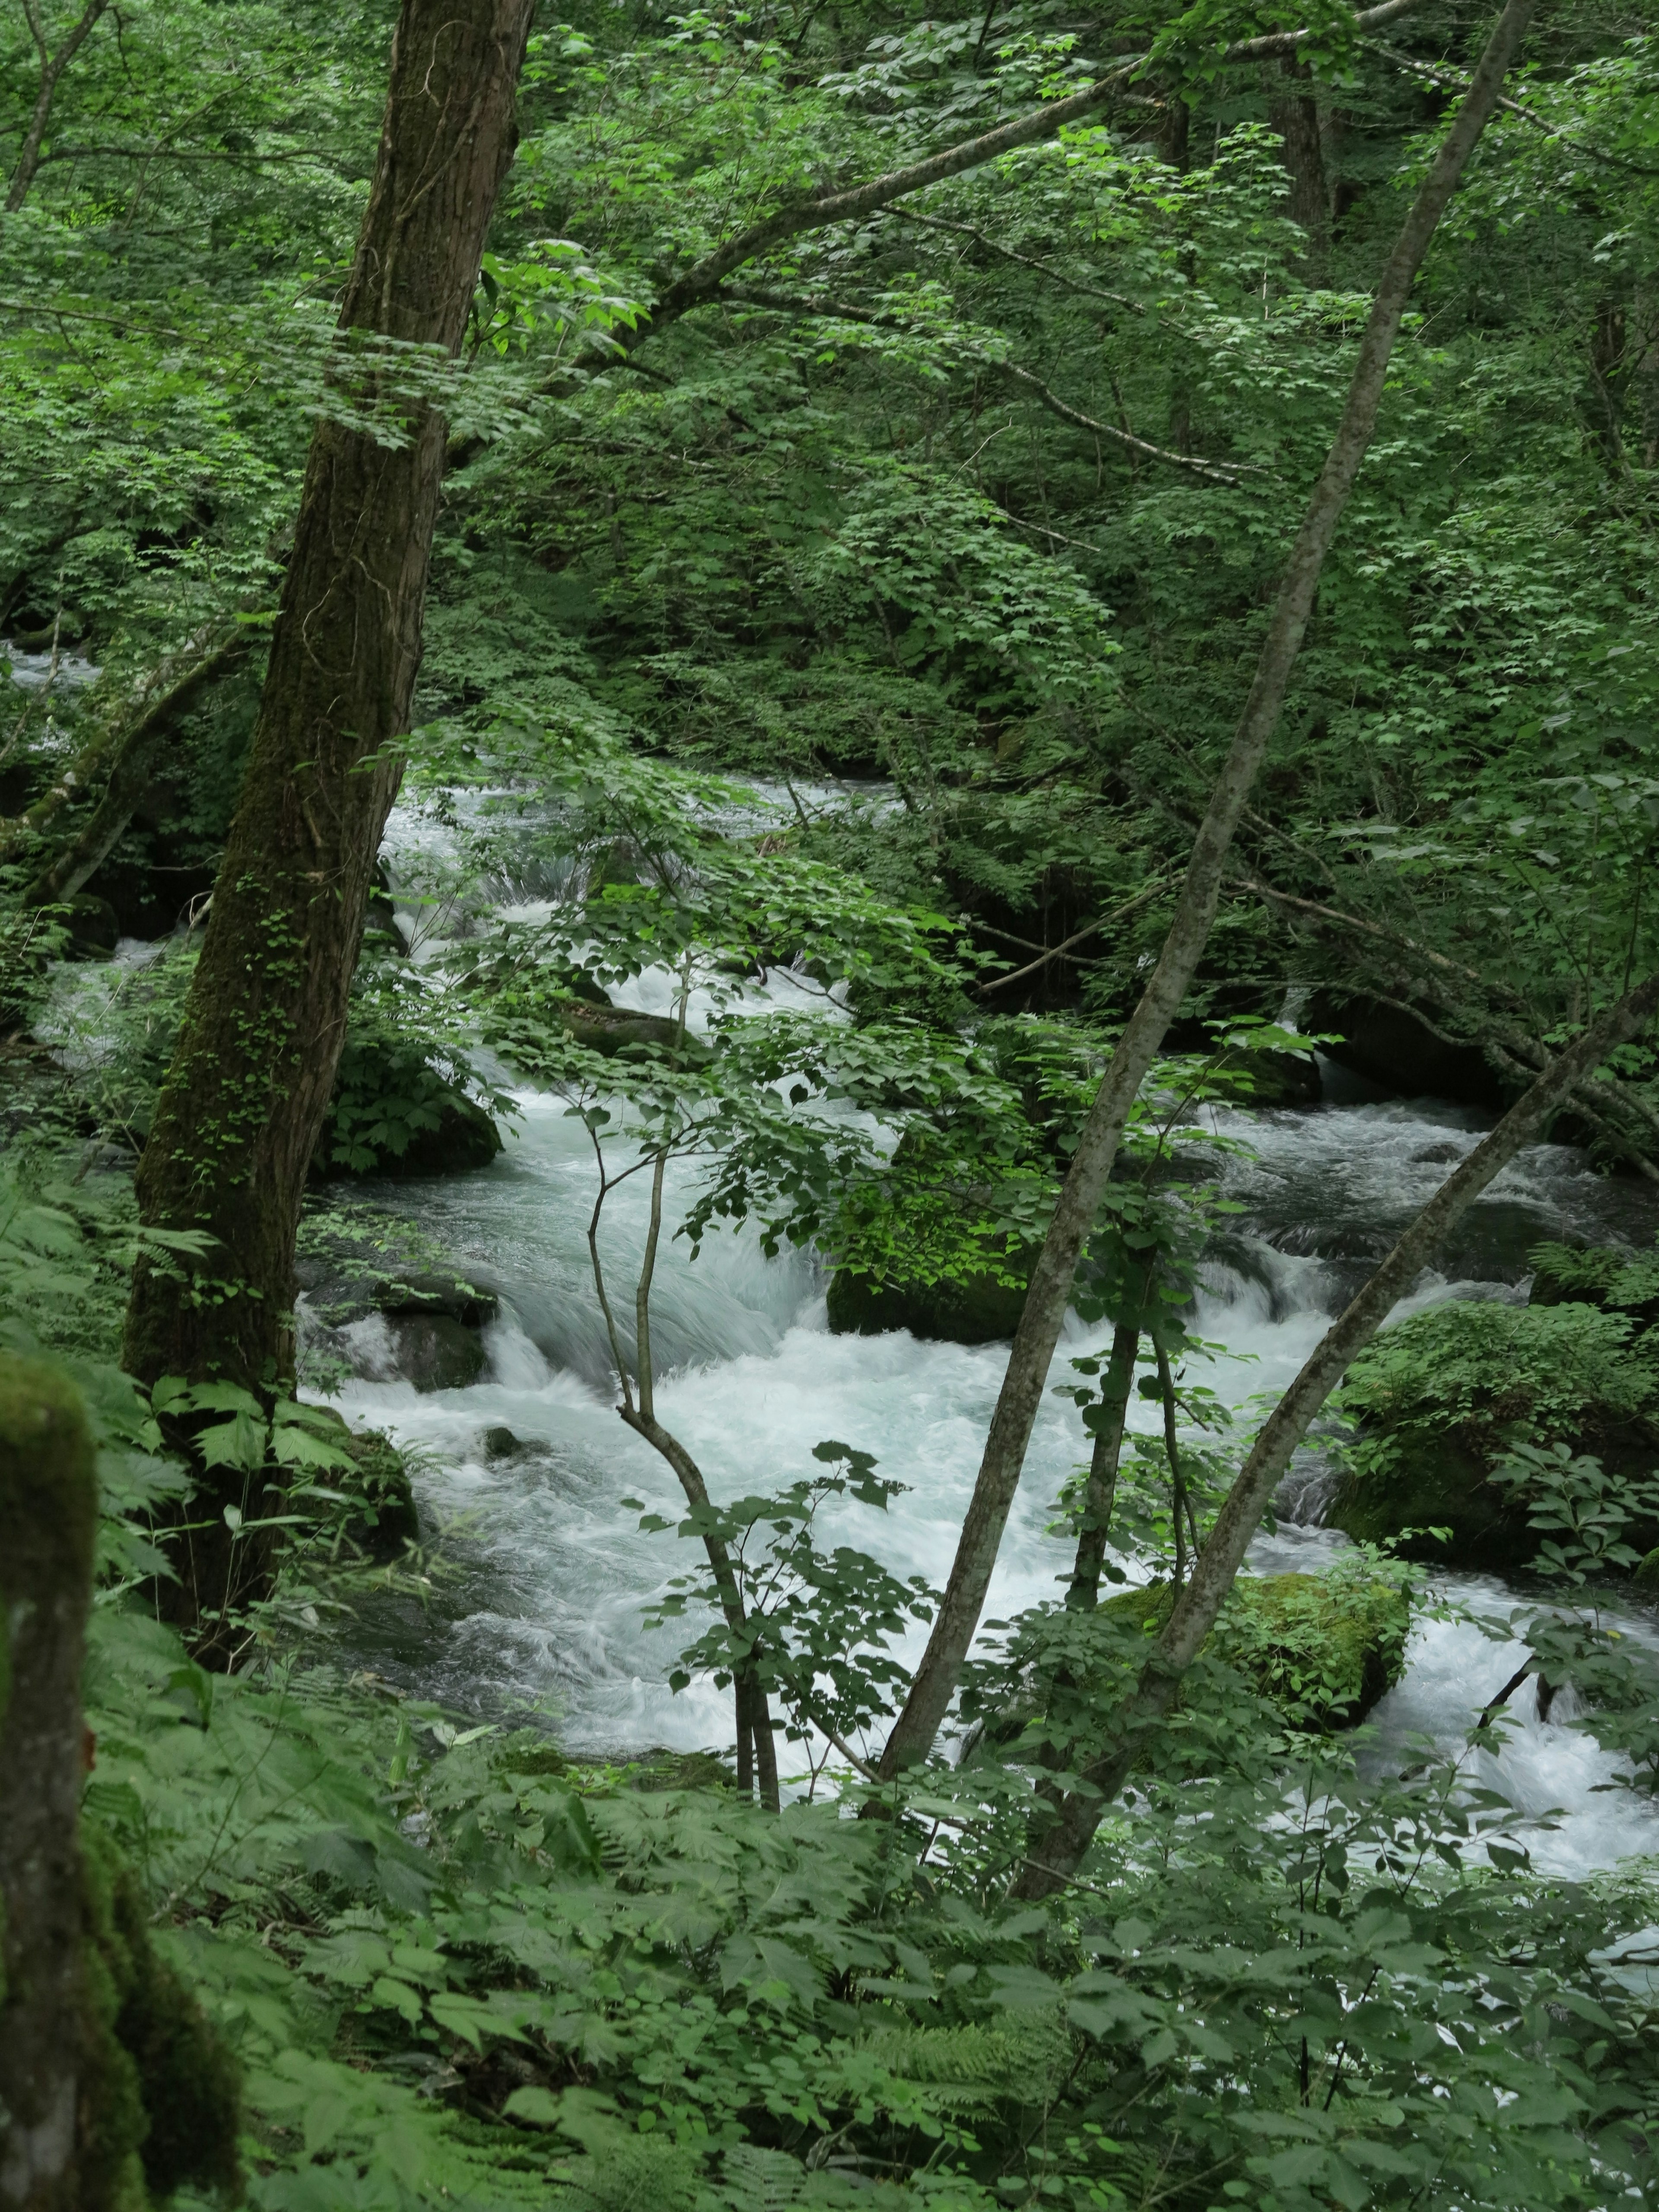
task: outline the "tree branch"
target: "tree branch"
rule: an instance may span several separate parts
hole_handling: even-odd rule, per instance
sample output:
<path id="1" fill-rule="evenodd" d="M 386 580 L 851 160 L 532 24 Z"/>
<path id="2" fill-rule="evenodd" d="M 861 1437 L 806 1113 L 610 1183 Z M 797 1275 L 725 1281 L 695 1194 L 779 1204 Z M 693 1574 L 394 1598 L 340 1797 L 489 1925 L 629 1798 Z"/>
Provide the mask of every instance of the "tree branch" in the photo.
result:
<path id="1" fill-rule="evenodd" d="M 1507 0 L 1464 100 L 1406 217 L 1379 283 L 1337 431 L 1286 563 L 1248 698 L 1193 847 L 1182 891 L 1158 964 L 1118 1043 L 1088 1115 L 1032 1275 L 949 1581 L 909 1696 L 884 1747 L 879 1768 L 885 1779 L 927 1756 L 945 1717 L 976 1629 L 1085 1241 L 1092 1231 L 1126 1123 L 1168 1029 L 1185 997 L 1210 934 L 1234 836 L 1281 709 L 1310 616 L 1323 564 L 1371 438 L 1395 338 L 1422 259 L 1495 104 L 1531 13 L 1533 0 Z"/>
<path id="2" fill-rule="evenodd" d="M 89 0 L 56 56 L 51 55 L 36 0 L 25 0 L 25 10 L 40 58 L 40 81 L 31 118 L 23 139 L 17 167 L 4 204 L 5 213 L 15 213 L 21 208 L 40 164 L 40 151 L 59 79 L 71 59 L 109 4 L 109 0 Z"/>

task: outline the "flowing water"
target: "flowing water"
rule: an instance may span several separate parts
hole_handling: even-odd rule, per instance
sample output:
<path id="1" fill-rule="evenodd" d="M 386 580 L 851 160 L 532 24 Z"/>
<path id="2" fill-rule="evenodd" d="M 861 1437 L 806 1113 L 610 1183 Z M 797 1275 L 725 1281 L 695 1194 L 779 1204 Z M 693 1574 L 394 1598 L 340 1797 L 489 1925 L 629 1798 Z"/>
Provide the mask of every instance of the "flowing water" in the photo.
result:
<path id="1" fill-rule="evenodd" d="M 617 1420 L 585 1240 L 596 1181 L 587 1135 L 556 1098 L 520 1091 L 519 1120 L 491 1168 L 464 1177 L 387 1188 L 384 1196 L 501 1294 L 485 1378 L 470 1388 L 423 1395 L 388 1372 L 349 1382 L 339 1401 L 354 1425 L 383 1426 L 424 1454 L 417 1491 L 454 1564 L 424 1618 L 390 1607 L 360 1628 L 357 1656 L 395 1680 L 466 1710 L 548 1714 L 572 1748 L 617 1753 L 729 1741 L 728 1700 L 705 1685 L 674 1696 L 666 1679 L 686 1624 L 645 1629 L 643 1610 L 697 1561 L 673 1535 L 641 1536 L 634 1500 L 673 1518 L 681 1499 L 667 1468 Z M 655 1301 L 659 1415 L 694 1454 L 718 1498 L 772 1489 L 813 1470 L 812 1446 L 832 1437 L 875 1454 L 883 1473 L 910 1486 L 885 1514 L 850 1504 L 827 1516 L 825 1534 L 876 1553 L 897 1573 L 945 1579 L 1006 1359 L 1006 1348 L 830 1334 L 822 1280 L 808 1255 L 766 1261 L 746 1234 L 715 1234 L 694 1261 L 680 1243 L 659 1263 Z M 1479 1135 L 1480 1116 L 1425 1101 L 1343 1103 L 1223 1119 L 1224 1130 L 1253 1146 L 1226 1174 L 1246 1212 L 1204 1271 L 1195 1333 L 1226 1348 L 1206 1379 L 1235 1406 L 1285 1386 L 1370 1261 Z M 1524 1155 L 1477 1206 L 1453 1248 L 1401 1310 L 1448 1297 L 1522 1297 L 1527 1247 L 1547 1236 L 1649 1238 L 1643 1194 L 1597 1177 L 1571 1149 L 1540 1146 Z M 1603 1790 L 1615 1764 L 1577 1729 L 1565 1697 L 1541 1723 L 1526 1686 L 1506 1745 L 1474 1763 L 1530 1819 L 1564 1813 L 1532 1838 L 1538 1863 L 1571 1874 L 1659 1847 L 1659 1814 L 1632 1795 Z M 1518 1650 L 1462 1621 L 1428 1619 L 1415 1629 L 1406 1677 L 1373 1716 L 1385 1750 L 1427 1736 L 1450 1748 L 1518 1662 Z M 987 1608 L 992 1620 L 1055 1595 L 1068 1547 L 1048 1530 L 1053 1498 L 1084 1449 L 1077 1410 L 1051 1392 L 1040 1417 Z M 1343 1540 L 1316 1527 L 1323 1486 L 1317 1449 L 1304 1455 L 1282 1498 L 1286 1516 L 1251 1555 L 1257 1571 L 1320 1566 Z M 602 1247 L 613 1281 L 631 1285 L 648 1195 L 640 1177 L 608 1201 Z M 1521 1598 L 1493 1578 L 1449 1576 L 1447 1591 L 1501 1620 Z M 1073 1321 L 1055 1358 L 1054 1382 L 1102 1334 Z M 374 1369 L 380 1323 L 359 1325 L 359 1362 Z M 492 1452 L 486 1432 L 504 1426 L 518 1442 Z"/>
<path id="2" fill-rule="evenodd" d="M 358 1373 L 336 1400 L 354 1425 L 385 1428 L 415 1455 L 416 1492 L 441 1565 L 429 1604 L 377 1600 L 349 1631 L 349 1656 L 405 1687 L 465 1711 L 535 1715 L 578 1751 L 625 1753 L 729 1743 L 730 1701 L 705 1685 L 674 1696 L 667 1681 L 688 1624 L 647 1630 L 642 1615 L 701 1555 L 672 1535 L 641 1535 L 636 1505 L 678 1519 L 683 1501 L 668 1469 L 618 1419 L 585 1243 L 596 1177 L 587 1133 L 555 1097 L 520 1089 L 502 1156 L 477 1174 L 375 1187 L 374 1201 L 414 1223 L 501 1299 L 484 1377 L 470 1388 L 422 1395 L 395 1373 L 386 1324 L 376 1316 L 348 1334 Z M 717 1498 L 772 1490 L 817 1470 L 813 1445 L 834 1438 L 873 1454 L 883 1474 L 908 1486 L 887 1512 L 836 1503 L 820 1534 L 877 1554 L 896 1573 L 944 1582 L 1006 1362 L 1006 1348 L 830 1334 L 821 1272 L 806 1253 L 767 1261 L 749 1233 L 714 1232 L 694 1261 L 680 1241 L 660 1256 L 653 1304 L 660 1415 L 698 1460 Z M 1481 1131 L 1481 1116 L 1439 1103 L 1367 1100 L 1329 1066 L 1324 1105 L 1220 1119 L 1247 1146 L 1224 1169 L 1243 1211 L 1205 1263 L 1194 1328 L 1223 1352 L 1201 1378 L 1236 1407 L 1283 1389 L 1363 1275 Z M 1539 1146 L 1524 1154 L 1486 1194 L 1402 1312 L 1448 1297 L 1523 1298 L 1528 1247 L 1560 1235 L 1648 1244 L 1659 1212 L 1644 1188 L 1597 1177 L 1570 1147 Z M 1572 1875 L 1659 1849 L 1659 1808 L 1614 1789 L 1615 1762 L 1575 1728 L 1569 1692 L 1540 1721 L 1530 1683 L 1518 1694 L 1506 1741 L 1470 1764 L 1533 1822 L 1536 1863 Z M 1425 1737 L 1450 1751 L 1519 1661 L 1518 1647 L 1426 1610 L 1414 1630 L 1405 1677 L 1372 1716 L 1378 1758 Z M 1049 1530 L 1053 1501 L 1085 1443 L 1076 1407 L 1051 1391 L 1042 1406 L 989 1597 L 989 1620 L 1055 1595 L 1069 1547 Z M 1316 1445 L 1301 1455 L 1281 1497 L 1278 1534 L 1259 1539 L 1249 1564 L 1258 1571 L 1321 1567 L 1344 1540 L 1317 1526 L 1329 1480 Z M 405 932 L 426 945 L 467 921 L 441 886 L 453 833 L 399 814 L 392 842 L 399 878 L 438 887 L 425 908 L 404 899 Z M 150 951 L 132 942 L 110 968 L 64 969 L 58 1042 L 71 1060 L 94 1048 L 106 995 Z M 643 1237 L 647 1194 L 642 1176 L 617 1188 L 606 1206 L 601 1247 L 625 1308 Z M 507 859 L 492 890 L 526 912 L 562 887 L 530 847 L 521 868 Z M 1525 1595 L 1492 1577 L 1448 1576 L 1446 1594 L 1501 1622 Z M 847 793 L 797 788 L 762 792 L 741 827 L 844 802 Z M 1070 1381 L 1069 1358 L 1101 1347 L 1103 1332 L 1071 1322 L 1050 1380 Z M 647 976 L 628 998 L 660 1012 L 667 981 Z M 670 1170 L 669 1219 L 690 1197 L 690 1170 Z M 795 987 L 780 976 L 763 995 L 788 1003 Z M 1633 1612 L 1631 1632 L 1659 1641 L 1650 1620 Z"/>

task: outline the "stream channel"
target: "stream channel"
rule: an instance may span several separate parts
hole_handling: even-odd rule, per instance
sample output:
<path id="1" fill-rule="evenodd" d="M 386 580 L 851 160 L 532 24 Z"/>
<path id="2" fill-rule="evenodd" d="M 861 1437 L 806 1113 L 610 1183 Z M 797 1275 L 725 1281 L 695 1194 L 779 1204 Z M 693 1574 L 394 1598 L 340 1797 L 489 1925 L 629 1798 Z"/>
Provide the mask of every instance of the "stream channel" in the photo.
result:
<path id="1" fill-rule="evenodd" d="M 701 1559 L 672 1534 L 641 1535 L 630 1498 L 678 1520 L 683 1500 L 665 1464 L 620 1422 L 584 1241 L 596 1180 L 586 1132 L 556 1097 L 519 1086 L 502 1153 L 484 1170 L 372 1187 L 375 1203 L 412 1222 L 501 1300 L 483 1376 L 468 1388 L 421 1394 L 385 1359 L 380 1317 L 356 1324 L 358 1376 L 334 1400 L 354 1426 L 381 1428 L 416 1455 L 416 1493 L 446 1563 L 429 1604 L 374 1602 L 349 1632 L 349 1657 L 406 1690 L 478 1717 L 535 1716 L 574 1751 L 614 1755 L 730 1744 L 730 1699 L 705 1682 L 676 1696 L 666 1680 L 690 1624 L 645 1629 L 643 1610 Z M 692 1261 L 684 1241 L 665 1245 L 653 1301 L 660 1416 L 697 1459 L 716 1498 L 774 1490 L 815 1468 L 811 1447 L 832 1437 L 874 1454 L 883 1474 L 910 1486 L 884 1515 L 853 1503 L 821 1516 L 820 1539 L 873 1552 L 896 1573 L 945 1582 L 1004 1367 L 1007 1347 L 830 1333 L 822 1267 L 805 1252 L 766 1261 L 750 1233 L 719 1231 Z M 1224 1181 L 1244 1208 L 1204 1269 L 1194 1333 L 1226 1349 L 1200 1378 L 1235 1406 L 1283 1389 L 1374 1261 L 1490 1121 L 1443 1101 L 1361 1098 L 1358 1081 L 1325 1062 L 1326 1097 L 1319 1105 L 1219 1118 L 1251 1150 L 1228 1163 Z M 1540 1723 L 1528 1681 L 1499 1750 L 1468 1754 L 1467 1772 L 1515 1804 L 1539 1869 L 1573 1878 L 1659 1849 L 1659 1804 L 1615 1787 L 1616 1761 L 1575 1727 L 1570 1689 Z M 1532 1147 L 1492 1186 L 1400 1314 L 1449 1297 L 1524 1300 L 1528 1247 L 1561 1236 L 1647 1245 L 1659 1229 L 1659 1206 L 1641 1186 L 1601 1177 L 1570 1146 Z M 1428 1619 L 1414 1627 L 1405 1676 L 1372 1714 L 1374 1757 L 1396 1757 L 1423 1737 L 1453 1753 L 1522 1654 L 1467 1622 Z M 1048 1530 L 1054 1498 L 1085 1448 L 1078 1410 L 1051 1389 L 1040 1416 L 986 1610 L 993 1620 L 1056 1595 L 1070 1548 Z M 1313 1452 L 1286 1482 L 1277 1534 L 1258 1538 L 1249 1564 L 1255 1571 L 1318 1569 L 1346 1539 L 1317 1526 L 1322 1486 Z M 637 1176 L 610 1200 L 603 1243 L 611 1280 L 629 1285 L 644 1235 L 647 1178 Z M 1493 1576 L 1446 1575 L 1437 1586 L 1500 1620 L 1528 1595 Z M 399 808 L 387 845 L 398 881 L 434 830 Z M 1105 1332 L 1071 1318 L 1050 1380 L 1071 1380 L 1068 1359 L 1102 1346 Z M 647 975 L 618 1001 L 665 1011 L 668 979 Z M 496 887 L 534 913 L 533 892 L 562 886 L 525 880 Z M 1659 1644 L 1659 1623 L 1632 1607 L 1627 1628 Z M 492 1452 L 486 1432 L 503 1427 L 518 1441 Z M 768 995 L 791 1003 L 788 981 L 775 978 Z"/>

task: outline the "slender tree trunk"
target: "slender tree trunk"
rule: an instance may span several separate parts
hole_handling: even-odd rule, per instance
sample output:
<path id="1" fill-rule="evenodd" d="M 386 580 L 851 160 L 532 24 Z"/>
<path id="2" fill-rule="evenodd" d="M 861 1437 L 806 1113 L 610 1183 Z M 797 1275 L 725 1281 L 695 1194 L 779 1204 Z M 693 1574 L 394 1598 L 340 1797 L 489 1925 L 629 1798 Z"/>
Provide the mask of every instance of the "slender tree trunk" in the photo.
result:
<path id="1" fill-rule="evenodd" d="M 81 1680 L 97 1513 L 91 1439 L 76 1395 L 61 1371 L 44 1362 L 0 1354 L 0 2212 L 76 2212 L 82 2200 L 77 2150 L 89 2119 L 88 1996 L 82 1940 L 82 1880 L 77 1833 L 84 1768 Z"/>
<path id="2" fill-rule="evenodd" d="M 240 629 L 197 659 L 154 695 L 114 742 L 104 793 L 77 832 L 40 866 L 24 897 L 27 906 L 48 905 L 74 896 L 112 852 L 137 810 L 160 747 L 178 720 L 210 688 L 242 660 L 253 641 L 251 631 Z M 29 828 L 43 827 L 105 763 L 82 758 L 71 778 L 60 778 L 23 820 Z"/>
<path id="3" fill-rule="evenodd" d="M 404 403 L 401 445 L 324 420 L 314 434 L 258 720 L 198 969 L 137 1181 L 142 1218 L 150 1225 L 208 1228 L 218 1249 L 184 1280 L 141 1264 L 128 1310 L 124 1361 L 139 1378 L 223 1376 L 262 1389 L 293 1375 L 294 1244 L 307 1170 L 332 1088 L 377 849 L 401 774 L 396 741 L 408 729 L 445 441 L 443 419 L 429 404 Z M 513 100 L 535 0 L 404 0 L 392 48 L 390 89 L 375 170 L 339 326 L 458 351 L 491 213 L 514 148 Z M 172 1607 L 187 1627 L 222 1607 L 233 1576 L 229 1534 L 203 1532 Z M 259 1544 L 242 1540 L 242 1596 L 269 1573 Z"/>
<path id="4" fill-rule="evenodd" d="M 1647 470 L 1659 469 L 1659 274 L 1650 274 L 1638 280 L 1633 297 L 1632 340 L 1633 354 L 1632 374 L 1639 426 L 1641 465 Z"/>
<path id="5" fill-rule="evenodd" d="M 5 212 L 13 214 L 21 208 L 37 171 L 58 85 L 66 67 L 109 4 L 109 0 L 87 0 L 87 5 L 55 56 L 50 52 L 38 0 L 23 0 L 25 12 L 40 59 L 40 76 L 37 94 L 5 204 Z"/>
<path id="6" fill-rule="evenodd" d="M 1341 422 L 1287 564 L 1248 701 L 1194 843 L 1180 900 L 1158 965 L 1115 1053 L 1089 1116 L 1034 1272 L 946 1590 L 911 1692 L 884 1748 L 879 1771 L 885 1780 L 929 1753 L 976 1627 L 1085 1238 L 1091 1230 L 1127 1120 L 1169 1025 L 1185 996 L 1211 928 L 1232 839 L 1279 715 L 1311 611 L 1323 562 L 1370 438 L 1392 348 L 1418 268 L 1493 106 L 1532 10 L 1533 0 L 1507 0 L 1463 102 L 1418 194 L 1380 282 Z"/>
<path id="7" fill-rule="evenodd" d="M 1069 1796 L 1054 1827 L 1033 1844 L 1015 1894 L 1039 1898 L 1062 1884 L 1080 1861 L 1109 1803 L 1127 1778 L 1139 1731 L 1169 1711 L 1184 1674 L 1213 1626 L 1291 1455 L 1352 1360 L 1369 1343 L 1463 1215 L 1510 1160 L 1537 1135 L 1571 1090 L 1614 1046 L 1638 1033 L 1659 1009 L 1659 975 L 1655 975 L 1609 1009 L 1553 1062 L 1439 1189 L 1326 1334 L 1267 1420 L 1244 1462 L 1133 1695 L 1111 1727 L 1107 1750 L 1085 1771 L 1086 1790 Z"/>
<path id="8" fill-rule="evenodd" d="M 755 1669 L 739 1663 L 735 1668 L 734 1699 L 740 1779 L 745 1734 L 752 1742 L 754 1769 L 762 1803 L 770 1810 L 779 1811 L 781 1803 L 775 1746 L 766 1693 Z M 674 1470 L 689 1502 L 695 1507 L 708 1507 L 711 1502 L 701 1470 L 678 1438 L 656 1419 L 653 1412 L 626 1402 L 618 1410 L 623 1421 L 653 1447 Z M 726 1544 L 712 1534 L 702 1538 L 725 1617 L 734 1634 L 747 1626 L 738 1578 Z"/>
<path id="9" fill-rule="evenodd" d="M 1094 1440 L 1073 1573 L 1065 1601 L 1068 1609 L 1091 1611 L 1098 1602 L 1099 1588 L 1139 1342 L 1139 1327 L 1121 1322 L 1115 1330 L 1103 1394 L 1101 1422 Z"/>

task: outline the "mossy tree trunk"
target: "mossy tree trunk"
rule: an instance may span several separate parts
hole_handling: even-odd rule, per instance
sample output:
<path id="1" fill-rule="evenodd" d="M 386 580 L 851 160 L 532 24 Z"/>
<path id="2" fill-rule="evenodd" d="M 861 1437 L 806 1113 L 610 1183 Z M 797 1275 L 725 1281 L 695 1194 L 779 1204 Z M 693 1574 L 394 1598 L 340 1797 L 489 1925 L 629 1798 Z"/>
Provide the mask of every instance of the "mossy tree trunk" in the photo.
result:
<path id="1" fill-rule="evenodd" d="M 351 411 L 394 409 L 400 444 L 327 419 L 315 429 L 250 758 L 214 894 L 203 951 L 137 1182 L 143 1218 L 150 1225 L 209 1230 L 217 1247 L 185 1279 L 141 1266 L 127 1316 L 125 1363 L 141 1379 L 222 1377 L 264 1389 L 293 1374 L 294 1246 L 306 1178 L 334 1081 L 377 848 L 401 775 L 396 742 L 408 728 L 447 431 L 431 404 L 396 399 L 371 371 L 349 380 Z M 488 225 L 514 147 L 513 102 L 535 0 L 404 0 L 391 54 L 391 86 L 368 202 L 339 318 L 340 329 L 457 353 L 463 337 Z M 189 1628 L 258 1592 L 270 1571 L 263 1547 L 218 1525 L 210 1502 L 184 1555 L 171 1610 Z"/>
<path id="2" fill-rule="evenodd" d="M 82 1940 L 82 1881 L 76 1832 L 84 1769 L 81 1687 L 85 1623 L 90 1600 L 96 1506 L 91 1438 L 76 1393 L 60 1370 L 43 1362 L 0 1353 L 0 2212 L 79 2212 L 82 2195 L 80 2151 L 88 2117 L 86 1964 Z"/>

